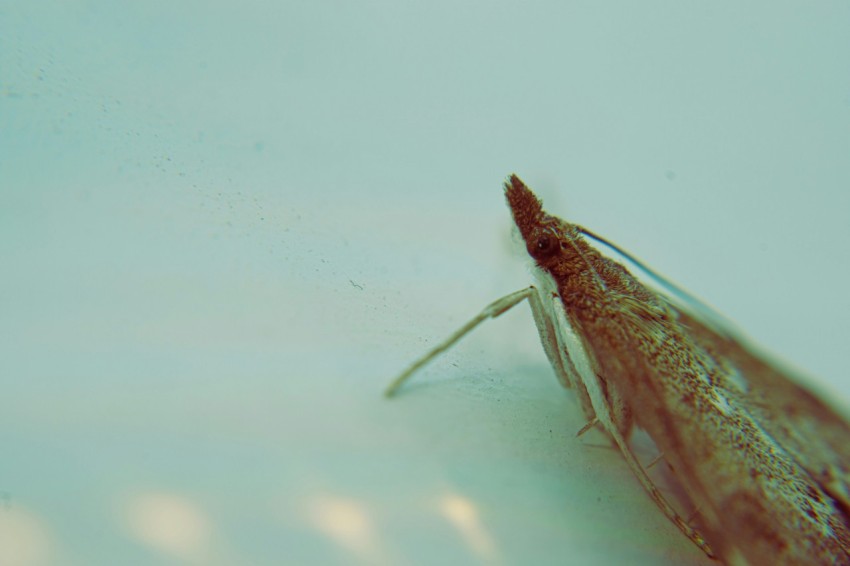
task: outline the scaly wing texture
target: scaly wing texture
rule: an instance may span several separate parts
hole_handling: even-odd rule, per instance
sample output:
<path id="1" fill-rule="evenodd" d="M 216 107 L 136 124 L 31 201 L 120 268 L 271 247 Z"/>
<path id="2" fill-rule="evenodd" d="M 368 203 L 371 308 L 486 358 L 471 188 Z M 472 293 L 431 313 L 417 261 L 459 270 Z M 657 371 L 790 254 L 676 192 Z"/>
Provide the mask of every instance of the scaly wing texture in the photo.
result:
<path id="1" fill-rule="evenodd" d="M 680 319 L 646 288 L 637 296 L 610 296 L 605 316 L 595 316 L 586 322 L 589 337 L 607 378 L 628 393 L 637 423 L 646 430 L 662 450 L 695 501 L 701 504 L 707 540 L 726 560 L 754 563 L 850 564 L 850 532 L 843 504 L 799 461 L 806 456 L 794 448 L 821 436 L 840 435 L 847 425 L 831 412 L 824 413 L 828 419 L 838 419 L 828 434 L 823 432 L 814 416 L 825 407 L 813 396 L 784 378 L 779 386 L 773 387 L 774 376 L 733 341 L 718 342 L 719 336 L 681 315 Z M 834 478 L 828 470 L 846 461 L 841 452 L 831 453 L 828 443 L 822 444 L 820 461 L 829 463 L 818 467 L 822 476 Z M 798 410 L 798 420 L 785 420 L 781 415 Z"/>
<path id="2" fill-rule="evenodd" d="M 797 379 L 760 354 L 744 340 L 718 334 L 692 314 L 677 311 L 679 321 L 689 332 L 695 341 L 728 366 L 718 384 L 735 403 L 751 414 L 770 437 L 794 458 L 797 464 L 806 470 L 822 489 L 838 504 L 846 518 L 850 521 L 850 424 L 834 409 L 798 383 Z"/>

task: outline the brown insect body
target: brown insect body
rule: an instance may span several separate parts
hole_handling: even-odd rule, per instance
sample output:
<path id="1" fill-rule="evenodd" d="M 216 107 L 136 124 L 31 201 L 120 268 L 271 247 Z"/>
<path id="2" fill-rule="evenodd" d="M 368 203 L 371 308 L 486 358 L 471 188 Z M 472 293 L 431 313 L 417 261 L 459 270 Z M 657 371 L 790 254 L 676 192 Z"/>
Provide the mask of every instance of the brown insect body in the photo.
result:
<path id="1" fill-rule="evenodd" d="M 506 185 L 506 195 L 516 223 L 540 272 L 546 311 L 569 326 L 572 336 L 563 336 L 552 324 L 540 334 L 551 362 L 566 385 L 575 387 L 589 421 L 597 420 L 611 436 L 657 504 L 690 537 L 707 552 L 736 564 L 850 564 L 850 426 L 834 411 L 734 337 L 676 306 L 635 279 L 623 266 L 603 256 L 583 239 L 582 228 L 545 214 L 537 197 L 514 175 Z M 690 527 L 667 505 L 627 446 L 633 423 L 649 434 L 700 511 L 699 533 Z"/>

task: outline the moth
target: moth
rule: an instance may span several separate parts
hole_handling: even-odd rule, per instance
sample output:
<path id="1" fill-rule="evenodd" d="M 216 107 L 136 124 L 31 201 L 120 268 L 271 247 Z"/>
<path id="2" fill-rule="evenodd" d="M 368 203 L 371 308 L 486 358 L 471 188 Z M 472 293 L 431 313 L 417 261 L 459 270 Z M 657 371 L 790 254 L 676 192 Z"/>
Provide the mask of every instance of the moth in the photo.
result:
<path id="1" fill-rule="evenodd" d="M 588 423 L 578 434 L 599 426 L 609 437 L 659 510 L 708 556 L 732 564 L 850 564 L 850 426 L 842 415 L 728 326 L 709 309 L 618 248 L 589 230 L 545 213 L 539 200 L 515 174 L 505 182 L 505 194 L 515 223 L 534 262 L 537 284 L 496 300 L 456 332 L 412 364 L 385 391 L 389 397 L 418 369 L 484 321 L 496 317 L 525 300 L 530 306 L 542 345 L 561 384 L 575 391 Z M 635 454 L 630 440 L 637 427 L 649 435 L 695 509 L 699 518 L 694 526 L 678 513 Z M 601 253 L 589 240 L 611 247 L 672 291 L 670 295 L 645 285 L 619 263 Z"/>

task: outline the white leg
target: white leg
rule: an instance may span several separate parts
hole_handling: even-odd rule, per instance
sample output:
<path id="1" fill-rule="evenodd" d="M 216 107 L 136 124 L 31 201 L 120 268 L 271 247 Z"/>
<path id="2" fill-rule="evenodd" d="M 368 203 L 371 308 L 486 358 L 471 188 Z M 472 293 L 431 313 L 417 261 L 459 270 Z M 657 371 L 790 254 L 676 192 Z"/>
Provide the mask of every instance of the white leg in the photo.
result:
<path id="1" fill-rule="evenodd" d="M 532 297 L 536 297 L 536 290 L 533 286 L 510 294 L 500 298 L 490 304 L 463 326 L 442 342 L 414 362 L 391 383 L 385 391 L 385 396 L 391 397 L 396 391 L 413 373 L 454 344 L 477 326 L 489 318 L 497 317 L 521 302 Z"/>
<path id="2" fill-rule="evenodd" d="M 560 382 L 566 387 L 572 387 L 576 380 L 566 371 L 560 350 L 553 322 L 542 304 L 537 288 L 531 286 L 500 298 L 490 304 L 457 331 L 413 363 L 389 385 L 385 391 L 385 396 L 389 397 L 393 395 L 402 384 L 416 371 L 438 355 L 450 347 L 477 326 L 489 318 L 495 318 L 518 304 L 524 300 L 528 300 L 543 348 Z"/>
<path id="3" fill-rule="evenodd" d="M 559 343 L 557 331 L 555 327 L 556 322 L 546 309 L 542 301 L 553 300 L 549 297 L 542 297 L 540 292 L 533 286 L 534 291 L 529 297 L 529 303 L 542 346 L 561 384 L 567 388 L 574 388 L 578 377 L 568 358 L 566 358 Z"/>
<path id="4" fill-rule="evenodd" d="M 531 286 L 500 298 L 490 304 L 457 331 L 414 362 L 391 383 L 385 391 L 385 396 L 391 397 L 412 374 L 455 343 L 481 323 L 489 318 L 495 318 L 526 299 L 529 303 L 542 346 L 560 382 L 567 388 L 573 388 L 578 383 L 578 394 L 585 414 L 590 419 L 595 417 L 586 391 L 560 344 L 555 327 L 556 322 L 543 306 L 538 288 Z M 548 296 L 543 300 L 552 300 Z M 571 371 L 567 371 L 568 365 Z"/>

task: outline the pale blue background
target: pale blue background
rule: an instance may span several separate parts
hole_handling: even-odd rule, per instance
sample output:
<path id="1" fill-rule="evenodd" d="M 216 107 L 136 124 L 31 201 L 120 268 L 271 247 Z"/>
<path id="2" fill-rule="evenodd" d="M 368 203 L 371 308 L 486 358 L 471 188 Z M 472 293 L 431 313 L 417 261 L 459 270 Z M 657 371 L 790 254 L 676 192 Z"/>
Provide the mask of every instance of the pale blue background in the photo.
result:
<path id="1" fill-rule="evenodd" d="M 850 6 L 844 2 L 328 2 L 37 1 L 0 3 L 0 448 L 0 488 L 10 499 L 0 511 L 0 563 L 17 564 L 537 563 L 703 563 L 703 559 L 653 508 L 615 452 L 571 437 L 583 423 L 571 397 L 560 390 L 548 369 L 525 308 L 490 324 L 438 361 L 392 404 L 379 392 L 395 372 L 489 301 L 530 283 L 524 259 L 512 244 L 500 183 L 515 171 L 544 197 L 549 209 L 612 239 L 723 311 L 763 345 L 812 374 L 847 407 L 848 253 L 850 249 Z"/>

